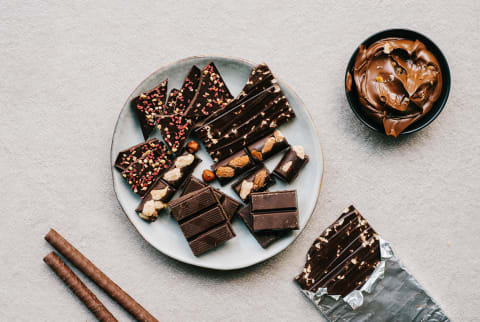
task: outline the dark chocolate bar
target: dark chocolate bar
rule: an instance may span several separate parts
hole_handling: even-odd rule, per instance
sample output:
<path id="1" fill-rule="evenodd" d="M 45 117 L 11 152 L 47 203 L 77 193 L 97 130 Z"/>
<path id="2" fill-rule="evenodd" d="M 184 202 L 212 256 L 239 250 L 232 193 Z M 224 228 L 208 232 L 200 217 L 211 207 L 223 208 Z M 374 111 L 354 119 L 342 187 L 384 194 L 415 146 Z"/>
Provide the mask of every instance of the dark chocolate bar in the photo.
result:
<path id="1" fill-rule="evenodd" d="M 248 146 L 247 148 L 250 154 L 254 160 L 258 162 L 262 162 L 268 159 L 272 156 L 289 146 L 287 141 L 281 132 L 277 129 L 272 134 L 267 136 Z"/>
<path id="2" fill-rule="evenodd" d="M 268 247 L 270 244 L 286 235 L 289 231 L 266 231 L 254 232 L 252 226 L 252 220 L 250 208 L 250 204 L 248 204 L 242 208 L 238 212 L 238 214 L 251 233 L 260 245 L 264 248 Z"/>
<path id="3" fill-rule="evenodd" d="M 184 113 L 188 107 L 195 96 L 200 81 L 201 73 L 200 69 L 194 65 L 189 72 L 179 92 L 177 97 L 175 106 L 174 113 Z"/>
<path id="4" fill-rule="evenodd" d="M 241 205 L 241 203 L 224 193 L 219 190 L 212 188 L 216 196 L 221 203 L 227 216 L 230 221 L 237 212 L 238 209 Z M 183 187 L 183 190 L 181 196 L 192 192 L 208 186 L 208 185 L 199 179 L 191 175 L 186 181 Z"/>
<path id="5" fill-rule="evenodd" d="M 224 210 L 211 187 L 205 187 L 182 196 L 169 203 L 172 215 L 178 222 L 195 256 L 197 256 L 219 245 L 235 236 Z"/>
<path id="6" fill-rule="evenodd" d="M 131 103 L 132 108 L 134 109 L 138 118 L 144 139 L 146 140 L 153 130 L 156 125 L 157 116 L 164 114 L 164 110 L 166 101 L 167 88 L 168 84 L 168 79 L 166 79 L 155 88 L 147 92 L 141 94 L 133 99 Z"/>
<path id="7" fill-rule="evenodd" d="M 176 103 L 177 98 L 180 91 L 178 89 L 174 88 L 170 91 L 170 92 L 167 99 L 166 105 L 165 112 L 158 116 L 157 123 L 160 123 L 162 116 L 174 114 Z M 160 131 L 161 130 L 161 126 L 159 126 Z"/>
<path id="8" fill-rule="evenodd" d="M 236 182 L 232 187 L 239 197 L 244 201 L 246 201 L 252 192 L 261 192 L 266 190 L 275 183 L 275 179 L 271 175 L 267 168 L 264 166 L 258 167 L 252 171 L 245 177 Z"/>
<path id="9" fill-rule="evenodd" d="M 224 185 L 231 181 L 243 173 L 254 167 L 255 164 L 253 160 L 249 155 L 245 149 L 244 149 L 232 155 L 228 158 L 220 162 L 213 165 L 212 168 L 215 174 L 221 185 Z"/>
<path id="10" fill-rule="evenodd" d="M 142 196 L 149 190 L 159 176 L 171 166 L 172 162 L 172 156 L 170 151 L 168 150 L 163 142 L 159 141 L 152 147 L 142 154 L 142 156 L 132 163 L 122 172 L 122 176 L 126 179 L 128 183 L 131 187 L 132 191 Z"/>
<path id="11" fill-rule="evenodd" d="M 194 97 L 187 108 L 186 115 L 195 122 L 204 119 L 216 111 L 224 108 L 233 97 L 227 87 L 215 65 L 212 61 L 211 63 L 204 67 L 201 73 L 199 84 Z"/>
<path id="12" fill-rule="evenodd" d="M 191 174 L 194 170 L 197 165 L 202 161 L 193 154 L 185 152 L 181 156 L 177 157 L 173 163 L 172 167 L 163 174 L 161 178 L 164 181 L 172 187 L 178 189 L 182 184 Z"/>
<path id="13" fill-rule="evenodd" d="M 267 230 L 286 230 L 299 229 L 296 190 L 292 190 L 290 191 L 262 192 L 251 193 L 250 198 L 250 202 L 252 221 L 252 227 L 255 232 Z"/>
<path id="14" fill-rule="evenodd" d="M 341 216 L 318 237 L 308 252 L 307 261 L 303 270 L 295 279 L 304 290 L 315 292 L 320 288 L 327 288 L 328 294 L 346 296 L 353 290 L 360 289 L 380 262 L 380 256 L 379 239 L 376 233 L 354 207 L 350 206 L 343 212 Z"/>
<path id="15" fill-rule="evenodd" d="M 136 210 L 139 216 L 143 219 L 151 222 L 155 221 L 158 217 L 158 213 L 162 210 L 167 208 L 167 203 L 171 200 L 176 190 L 164 182 L 159 178 L 149 191 L 145 195 L 138 206 Z"/>
<path id="16" fill-rule="evenodd" d="M 303 147 L 299 145 L 289 148 L 279 163 L 275 168 L 273 173 L 282 180 L 289 183 L 293 181 L 298 175 L 300 171 L 309 161 L 309 157 L 306 155 Z"/>
<path id="17" fill-rule="evenodd" d="M 129 148 L 120 152 L 119 153 L 114 164 L 116 168 L 122 171 L 126 169 L 130 165 L 142 156 L 146 152 L 155 148 L 160 142 L 157 138 L 153 138 L 149 140 L 136 145 Z"/>
<path id="18" fill-rule="evenodd" d="M 168 146 L 172 152 L 177 153 L 181 152 L 185 143 L 189 136 L 192 129 L 192 124 L 191 120 L 184 115 L 184 113 L 179 112 L 171 114 L 167 115 L 164 115 L 158 118 L 158 127 L 161 133 L 163 139 Z M 174 112 L 176 109 L 174 106 Z M 177 98 L 178 101 L 178 95 Z"/>

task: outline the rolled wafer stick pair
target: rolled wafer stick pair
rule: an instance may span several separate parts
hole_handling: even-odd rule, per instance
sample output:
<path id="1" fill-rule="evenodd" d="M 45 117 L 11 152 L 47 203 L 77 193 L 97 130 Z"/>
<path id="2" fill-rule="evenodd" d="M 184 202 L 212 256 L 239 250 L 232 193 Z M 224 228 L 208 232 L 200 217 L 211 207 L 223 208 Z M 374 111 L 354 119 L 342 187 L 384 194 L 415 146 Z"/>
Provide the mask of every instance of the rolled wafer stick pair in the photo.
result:
<path id="1" fill-rule="evenodd" d="M 60 254 L 66 258 L 107 293 L 111 297 L 133 316 L 138 321 L 158 322 L 158 320 L 154 317 L 115 283 L 80 252 L 59 234 L 55 230 L 51 229 L 45 237 L 45 238 Z M 43 259 L 55 272 L 73 291 L 95 315 L 101 321 L 117 321 L 113 316 L 88 288 L 80 281 L 73 271 L 70 270 L 56 254 L 52 252 Z"/>

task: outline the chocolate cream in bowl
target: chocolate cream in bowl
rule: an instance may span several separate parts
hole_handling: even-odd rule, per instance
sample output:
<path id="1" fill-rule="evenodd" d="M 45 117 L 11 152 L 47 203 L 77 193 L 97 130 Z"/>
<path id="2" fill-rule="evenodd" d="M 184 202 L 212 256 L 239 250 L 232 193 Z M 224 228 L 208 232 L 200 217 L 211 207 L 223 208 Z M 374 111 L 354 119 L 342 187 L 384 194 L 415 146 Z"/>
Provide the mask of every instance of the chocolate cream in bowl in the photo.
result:
<path id="1" fill-rule="evenodd" d="M 386 134 L 396 137 L 410 125 L 424 116 L 432 107 L 441 94 L 442 88 L 442 76 L 438 61 L 422 42 L 415 40 L 392 38 L 387 38 L 375 42 L 367 48 L 361 44 L 355 60 L 353 71 L 353 79 L 359 96 L 359 100 L 369 118 L 379 124 L 383 124 Z M 347 73 L 347 91 L 351 91 L 352 76 Z"/>

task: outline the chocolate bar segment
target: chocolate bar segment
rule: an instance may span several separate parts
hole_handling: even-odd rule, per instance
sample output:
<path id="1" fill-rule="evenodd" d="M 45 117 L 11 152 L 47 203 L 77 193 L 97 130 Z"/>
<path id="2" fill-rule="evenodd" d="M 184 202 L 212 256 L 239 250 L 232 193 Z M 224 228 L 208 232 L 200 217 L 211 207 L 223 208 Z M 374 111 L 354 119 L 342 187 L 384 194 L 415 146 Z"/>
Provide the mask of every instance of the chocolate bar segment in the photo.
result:
<path id="1" fill-rule="evenodd" d="M 244 178 L 236 182 L 232 187 L 237 194 L 242 200 L 242 201 L 246 201 L 252 192 L 261 192 L 266 190 L 275 183 L 275 179 L 271 175 L 266 167 L 262 166 L 255 169 Z"/>
<path id="2" fill-rule="evenodd" d="M 292 190 L 290 191 L 262 192 L 252 193 L 250 197 L 250 202 L 252 221 L 252 225 L 253 231 L 276 230 L 286 230 L 299 229 L 296 190 Z"/>
<path id="3" fill-rule="evenodd" d="M 216 196 L 214 190 L 210 187 L 205 187 L 182 196 L 169 203 L 172 215 L 178 222 L 195 256 L 197 256 L 219 245 L 235 236 L 223 208 Z"/>
<path id="4" fill-rule="evenodd" d="M 119 153 L 114 164 L 116 168 L 122 171 L 124 170 L 143 155 L 146 152 L 156 147 L 156 145 L 160 144 L 158 139 L 154 138 L 144 142 L 138 144 L 120 152 Z"/>
<path id="5" fill-rule="evenodd" d="M 201 71 L 198 67 L 194 65 L 189 72 L 178 94 L 176 101 L 174 113 L 184 113 L 187 109 L 194 97 L 195 97 L 196 91 L 199 85 L 201 75 Z"/>
<path id="6" fill-rule="evenodd" d="M 224 193 L 212 187 L 216 196 L 220 202 L 229 220 L 232 220 L 238 209 L 241 205 L 241 203 Z M 183 190 L 181 196 L 192 192 L 208 186 L 208 185 L 199 179 L 191 175 L 186 181 L 183 187 Z"/>
<path id="7" fill-rule="evenodd" d="M 246 149 L 244 149 L 232 155 L 228 158 L 220 162 L 213 165 L 212 169 L 222 186 L 226 184 L 243 173 L 254 167 L 255 164 L 253 160 L 247 152 Z"/>
<path id="8" fill-rule="evenodd" d="M 157 116 L 163 114 L 163 109 L 165 108 L 167 89 L 168 83 L 168 79 L 166 79 L 156 87 L 148 92 L 142 93 L 137 97 L 134 98 L 131 103 L 132 108 L 134 109 L 138 118 L 144 139 L 146 140 L 156 125 Z"/>
<path id="9" fill-rule="evenodd" d="M 167 208 L 167 203 L 171 200 L 176 190 L 164 182 L 160 179 L 157 179 L 157 181 L 152 187 L 145 195 L 138 206 L 136 211 L 141 218 L 147 221 L 151 222 L 155 221 L 158 217 L 159 212 Z"/>
<path id="10" fill-rule="evenodd" d="M 298 175 L 301 169 L 308 163 L 309 159 L 308 155 L 306 155 L 303 147 L 299 145 L 289 148 L 279 163 L 274 170 L 274 174 L 282 180 L 289 183 L 293 181 Z"/>
<path id="11" fill-rule="evenodd" d="M 164 181 L 177 190 L 181 186 L 184 181 L 189 177 L 201 160 L 193 154 L 185 152 L 180 156 L 177 157 L 173 163 L 172 167 L 162 175 L 162 180 Z"/>
<path id="12" fill-rule="evenodd" d="M 214 63 L 212 62 L 204 67 L 201 73 L 199 84 L 194 97 L 187 108 L 186 115 L 195 122 L 204 119 L 216 111 L 224 108 L 233 97 L 227 87 Z"/>
<path id="13" fill-rule="evenodd" d="M 242 208 L 238 211 L 238 214 L 251 233 L 260 245 L 264 248 L 268 247 L 270 244 L 286 235 L 289 231 L 266 231 L 254 232 L 252 226 L 252 218 L 249 204 L 248 204 Z"/>
<path id="14" fill-rule="evenodd" d="M 168 150 L 163 142 L 158 141 L 145 152 L 144 152 L 140 158 L 130 164 L 122 173 L 123 176 L 131 187 L 132 191 L 142 196 L 147 192 L 156 181 L 156 180 L 165 170 L 169 168 L 172 163 L 172 156 L 170 151 Z"/>
<path id="15" fill-rule="evenodd" d="M 343 212 L 341 216 L 318 237 L 308 252 L 307 261 L 303 270 L 295 279 L 302 289 L 315 292 L 320 288 L 327 288 L 328 294 L 346 296 L 353 290 L 361 288 L 380 262 L 380 248 L 378 235 L 369 224 L 354 207 L 350 206 Z"/>
<path id="16" fill-rule="evenodd" d="M 288 147 L 289 145 L 286 139 L 282 133 L 277 129 L 272 134 L 265 137 L 248 146 L 248 150 L 253 159 L 258 162 L 263 162 L 282 150 Z"/>

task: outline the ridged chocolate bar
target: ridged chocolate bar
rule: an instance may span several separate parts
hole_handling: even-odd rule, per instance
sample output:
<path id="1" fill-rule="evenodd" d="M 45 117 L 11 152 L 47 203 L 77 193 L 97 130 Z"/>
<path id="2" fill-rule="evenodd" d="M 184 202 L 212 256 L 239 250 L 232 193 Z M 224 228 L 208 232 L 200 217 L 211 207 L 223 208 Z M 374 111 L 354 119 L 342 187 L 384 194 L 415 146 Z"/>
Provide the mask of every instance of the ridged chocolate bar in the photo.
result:
<path id="1" fill-rule="evenodd" d="M 227 216 L 229 220 L 232 220 L 238 209 L 241 205 L 241 203 L 232 198 L 226 194 L 212 187 L 216 196 L 221 203 Z M 183 187 L 183 190 L 181 196 L 192 192 L 208 186 L 208 185 L 203 182 L 199 179 L 191 175 L 186 181 Z"/>
<path id="2" fill-rule="evenodd" d="M 175 159 L 171 168 L 164 173 L 161 178 L 164 181 L 177 190 L 181 186 L 184 181 L 189 177 L 201 160 L 194 155 L 190 153 L 184 152 L 183 154 Z"/>
<path id="3" fill-rule="evenodd" d="M 149 191 L 145 194 L 137 208 L 136 211 L 141 218 L 147 221 L 154 222 L 158 217 L 159 212 L 167 208 L 167 203 L 171 200 L 176 190 L 164 182 L 159 178 Z"/>
<path id="4" fill-rule="evenodd" d="M 295 279 L 303 289 L 315 292 L 320 288 L 327 288 L 328 294 L 346 296 L 353 290 L 361 288 L 380 262 L 379 238 L 375 231 L 352 205 L 343 211 L 341 216 L 318 237 L 308 252 L 307 261 L 303 270 Z"/>
<path id="5" fill-rule="evenodd" d="M 172 215 L 178 222 L 195 256 L 197 256 L 209 250 L 234 237 L 235 235 L 231 227 L 226 214 L 223 209 L 214 191 L 211 187 L 206 187 L 182 196 L 169 203 Z"/>
<path id="6" fill-rule="evenodd" d="M 286 152 L 281 160 L 275 168 L 273 172 L 277 177 L 284 181 L 288 183 L 292 182 L 298 175 L 301 169 L 308 163 L 309 159 L 308 155 L 306 155 L 303 147 L 299 145 L 288 148 Z"/>
<path id="7" fill-rule="evenodd" d="M 275 183 L 275 179 L 271 175 L 267 168 L 264 165 L 253 170 L 245 177 L 239 180 L 231 186 L 233 189 L 242 200 L 245 201 L 249 198 L 250 194 L 254 192 L 261 192 L 266 190 Z"/>
<path id="8" fill-rule="evenodd" d="M 268 247 L 270 244 L 286 235 L 289 231 L 268 231 L 254 232 L 252 226 L 252 219 L 250 209 L 250 205 L 248 204 L 242 208 L 238 212 L 238 214 L 251 233 L 260 245 L 264 248 Z"/>
<path id="9" fill-rule="evenodd" d="M 143 136 L 146 141 L 156 125 L 157 115 L 163 115 L 166 101 L 167 88 L 168 84 L 168 79 L 166 79 L 155 88 L 147 92 L 142 93 L 137 97 L 132 100 L 131 105 L 135 112 L 139 121 Z"/>
<path id="10" fill-rule="evenodd" d="M 260 192 L 250 194 L 250 202 L 252 221 L 252 227 L 255 232 L 267 230 L 290 230 L 299 228 L 296 192 L 294 189 L 290 191 Z"/>
<path id="11" fill-rule="evenodd" d="M 221 185 L 225 185 L 232 180 L 255 166 L 255 164 L 253 160 L 247 152 L 245 148 L 244 150 L 239 151 L 233 155 L 213 165 L 212 168 L 215 174 Z"/>
<path id="12" fill-rule="evenodd" d="M 289 146 L 288 142 L 282 133 L 277 129 L 272 134 L 265 137 L 248 146 L 247 149 L 254 160 L 258 162 L 263 162 L 271 157 Z"/>

